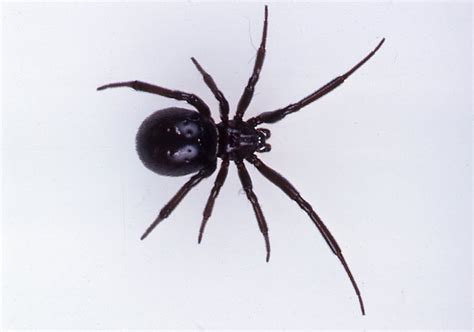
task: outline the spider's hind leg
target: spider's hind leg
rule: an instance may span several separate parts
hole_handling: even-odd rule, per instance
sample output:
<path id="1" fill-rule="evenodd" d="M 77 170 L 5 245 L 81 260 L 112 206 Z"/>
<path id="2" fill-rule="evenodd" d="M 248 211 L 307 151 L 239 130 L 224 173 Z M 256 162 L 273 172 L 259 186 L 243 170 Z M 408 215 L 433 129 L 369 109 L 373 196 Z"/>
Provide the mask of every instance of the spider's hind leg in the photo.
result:
<path id="1" fill-rule="evenodd" d="M 223 159 L 221 166 L 210 194 L 203 213 L 203 217 L 199 232 L 198 243 L 201 243 L 206 224 L 212 213 L 215 201 L 220 191 L 220 190 L 224 183 L 227 176 L 229 163 L 229 159 Z"/>
<path id="2" fill-rule="evenodd" d="M 125 82 L 112 83 L 108 84 L 98 87 L 97 90 L 100 91 L 111 88 L 124 87 L 128 87 L 138 91 L 156 94 L 161 96 L 175 99 L 185 101 L 196 108 L 203 116 L 207 118 L 211 118 L 211 114 L 208 105 L 200 98 L 197 95 L 176 90 L 172 90 L 140 81 L 129 81 Z"/>
<path id="3" fill-rule="evenodd" d="M 193 63 L 201 74 L 206 84 L 214 95 L 218 101 L 220 106 L 220 113 L 221 121 L 225 123 L 229 122 L 228 121 L 229 109 L 229 104 L 224 95 L 219 89 L 213 79 L 211 75 L 206 72 L 196 59 L 193 56 L 191 59 Z"/>
<path id="4" fill-rule="evenodd" d="M 213 168 L 204 169 L 200 171 L 196 174 L 191 177 L 179 190 L 172 198 L 161 210 L 158 216 L 150 226 L 146 230 L 140 239 L 143 240 L 147 237 L 162 220 L 166 219 L 179 204 L 189 191 L 202 181 L 205 178 L 210 176 L 215 170 L 215 166 L 211 167 Z"/>

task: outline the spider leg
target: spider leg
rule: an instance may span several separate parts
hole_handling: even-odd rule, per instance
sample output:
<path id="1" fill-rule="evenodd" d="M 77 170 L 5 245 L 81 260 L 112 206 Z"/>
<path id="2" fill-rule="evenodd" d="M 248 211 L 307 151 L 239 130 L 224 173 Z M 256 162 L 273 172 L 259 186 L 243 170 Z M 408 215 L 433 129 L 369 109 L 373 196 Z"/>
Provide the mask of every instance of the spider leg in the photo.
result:
<path id="1" fill-rule="evenodd" d="M 238 103 L 236 114 L 233 120 L 241 120 L 252 99 L 254 92 L 255 86 L 259 78 L 260 73 L 263 65 L 266 49 L 265 51 L 267 35 L 268 17 L 268 7 L 265 5 L 264 23 L 261 43 L 257 53 L 252 75 L 251 76 Z"/>
<path id="2" fill-rule="evenodd" d="M 177 90 L 172 90 L 154 85 L 147 83 L 139 81 L 129 81 L 127 82 L 122 82 L 107 84 L 96 89 L 99 91 L 104 90 L 110 88 L 125 87 L 129 87 L 135 90 L 155 94 L 162 96 L 179 100 L 185 101 L 195 107 L 201 114 L 207 118 L 211 118 L 210 110 L 207 104 L 201 99 L 197 96 L 193 94 L 188 93 Z"/>
<path id="3" fill-rule="evenodd" d="M 361 310 L 363 315 L 365 315 L 365 311 L 362 297 L 356 282 L 347 264 L 340 248 L 338 244 L 333 236 L 320 218 L 313 209 L 311 205 L 305 200 L 301 196 L 294 186 L 280 174 L 265 164 L 257 157 L 254 155 L 246 159 L 250 162 L 259 170 L 261 174 L 278 187 L 301 207 L 309 216 L 322 235 L 325 240 L 334 254 L 338 257 L 346 272 L 358 297 Z"/>
<path id="4" fill-rule="evenodd" d="M 375 54 L 385 41 L 384 37 L 372 52 L 371 52 L 363 59 L 343 75 L 337 77 L 313 93 L 299 101 L 295 103 L 291 104 L 284 108 L 268 112 L 264 112 L 255 117 L 251 118 L 247 122 L 254 127 L 262 123 L 274 123 L 279 121 L 289 114 L 296 112 L 306 106 L 332 91 L 339 86 L 360 67 L 364 64 Z"/>
<path id="5" fill-rule="evenodd" d="M 220 191 L 220 190 L 224 183 L 228 173 L 229 159 L 223 159 L 213 187 L 210 194 L 206 205 L 203 213 L 203 217 L 199 232 L 198 243 L 202 243 L 201 242 L 206 224 L 212 213 L 213 207 L 216 199 Z"/>
<path id="6" fill-rule="evenodd" d="M 268 263 L 270 256 L 270 247 L 267 224 L 259 203 L 257 197 L 253 191 L 252 181 L 248 172 L 245 166 L 241 160 L 235 160 L 237 167 L 240 180 L 242 184 L 243 188 L 246 193 L 248 199 L 251 203 L 255 213 L 258 223 L 260 230 L 264 237 L 267 255 L 266 256 L 266 260 Z"/>
<path id="7" fill-rule="evenodd" d="M 218 88 L 211 75 L 206 72 L 194 57 L 190 57 L 192 61 L 202 75 L 204 80 L 206 84 L 212 92 L 219 103 L 220 107 L 220 115 L 222 122 L 226 123 L 228 122 L 229 108 L 229 104 L 222 92 Z"/>
<path id="8" fill-rule="evenodd" d="M 160 222 L 168 217 L 177 206 L 191 189 L 197 185 L 200 181 L 209 176 L 214 172 L 215 166 L 209 169 L 204 169 L 200 171 L 196 174 L 191 177 L 179 190 L 172 198 L 161 210 L 159 214 L 152 224 L 148 227 L 140 239 L 143 240 L 147 237 Z"/>

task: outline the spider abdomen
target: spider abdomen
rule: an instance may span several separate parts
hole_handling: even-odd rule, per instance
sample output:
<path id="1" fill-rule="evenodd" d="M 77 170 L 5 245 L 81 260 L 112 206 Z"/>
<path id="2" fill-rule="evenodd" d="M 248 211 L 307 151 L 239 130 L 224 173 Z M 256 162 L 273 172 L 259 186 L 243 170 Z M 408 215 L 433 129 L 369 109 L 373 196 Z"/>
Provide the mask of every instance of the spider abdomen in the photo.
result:
<path id="1" fill-rule="evenodd" d="M 205 118 L 198 112 L 180 108 L 169 108 L 157 111 L 144 120 L 139 129 L 136 138 L 136 146 L 139 157 L 145 166 L 158 174 L 170 176 L 180 176 L 196 172 L 216 163 L 218 134 L 216 126 L 212 120 Z"/>

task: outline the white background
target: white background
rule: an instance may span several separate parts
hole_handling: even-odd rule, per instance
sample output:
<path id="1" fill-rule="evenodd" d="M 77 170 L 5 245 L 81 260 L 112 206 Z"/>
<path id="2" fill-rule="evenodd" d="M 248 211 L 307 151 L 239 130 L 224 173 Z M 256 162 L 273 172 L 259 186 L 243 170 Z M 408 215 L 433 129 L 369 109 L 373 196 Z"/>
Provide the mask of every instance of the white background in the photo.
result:
<path id="1" fill-rule="evenodd" d="M 214 177 L 201 183 L 145 242 L 139 236 L 186 179 L 156 176 L 141 165 L 134 150 L 134 135 L 142 120 L 155 110 L 185 103 L 124 89 L 95 92 L 97 86 L 111 82 L 137 79 L 198 94 L 208 102 L 217 118 L 217 105 L 189 58 L 194 55 L 214 77 L 234 108 L 252 68 L 263 22 L 263 4 L 122 3 L 8 4 L 3 6 L 3 148 L 3 284 L 3 325 L 9 328 L 462 328 L 471 327 L 471 115 L 471 5 L 459 3 L 311 4 L 270 3 L 267 57 L 248 116 L 275 109 L 302 98 L 355 64 L 385 36 L 387 42 L 365 66 L 333 93 L 271 127 L 273 151 L 260 157 L 287 177 L 313 205 L 339 241 L 366 301 L 367 316 L 362 317 L 349 279 L 308 217 L 289 199 L 249 166 L 269 226 L 273 251 L 270 263 L 265 263 L 264 244 L 249 202 L 241 191 L 234 165 L 218 200 L 202 244 L 196 245 L 202 211 Z"/>

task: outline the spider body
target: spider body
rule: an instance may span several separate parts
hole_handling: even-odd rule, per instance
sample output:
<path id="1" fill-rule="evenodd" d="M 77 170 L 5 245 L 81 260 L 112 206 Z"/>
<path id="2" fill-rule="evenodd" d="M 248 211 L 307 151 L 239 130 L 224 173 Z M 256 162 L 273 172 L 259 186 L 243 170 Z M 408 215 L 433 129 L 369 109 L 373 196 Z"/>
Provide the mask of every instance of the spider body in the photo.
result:
<path id="1" fill-rule="evenodd" d="M 216 164 L 218 133 L 214 122 L 202 116 L 198 112 L 181 108 L 168 108 L 157 111 L 144 120 L 139 129 L 136 138 L 136 146 L 139 157 L 146 167 L 159 174 L 169 176 L 180 176 L 197 172 L 204 168 L 210 167 Z"/>
<path id="2" fill-rule="evenodd" d="M 243 160 L 251 156 L 256 152 L 266 152 L 270 150 L 270 145 L 266 141 L 270 136 L 270 131 L 267 129 L 256 129 L 243 121 L 230 120 L 227 124 L 221 122 L 217 125 L 219 132 L 218 156 L 223 159 L 227 158 L 230 160 Z"/>
<path id="3" fill-rule="evenodd" d="M 178 90 L 173 90 L 139 81 L 131 81 L 107 84 L 97 90 L 120 87 L 125 87 L 187 102 L 194 107 L 197 111 L 180 108 L 169 108 L 155 112 L 144 121 L 140 127 L 136 140 L 139 157 L 148 168 L 161 175 L 178 176 L 194 173 L 190 178 L 161 210 L 156 218 L 145 231 L 141 238 L 145 239 L 161 221 L 167 218 L 189 191 L 216 170 L 218 158 L 222 160 L 204 211 L 197 243 L 201 242 L 206 224 L 211 215 L 215 201 L 226 178 L 230 161 L 235 163 L 242 186 L 253 208 L 259 229 L 263 236 L 265 243 L 267 263 L 270 256 L 270 245 L 267 224 L 244 162 L 250 163 L 266 178 L 285 193 L 290 198 L 307 214 L 343 267 L 357 295 L 362 314 L 366 314 L 359 289 L 337 242 L 327 227 L 312 207 L 289 181 L 258 158 L 257 153 L 270 151 L 270 145 L 266 142 L 270 137 L 270 130 L 256 127 L 263 123 L 271 124 L 282 120 L 287 116 L 296 112 L 339 87 L 342 83 L 372 57 L 384 43 L 385 38 L 379 42 L 375 49 L 345 73 L 338 76 L 309 95 L 298 101 L 280 109 L 265 112 L 244 121 L 243 117 L 253 97 L 254 91 L 265 59 L 268 18 L 268 10 L 266 5 L 262 37 L 251 76 L 238 103 L 234 118 L 229 120 L 229 104 L 211 76 L 203 69 L 196 59 L 190 58 L 219 103 L 220 123 L 216 125 L 207 104 L 196 95 Z"/>

